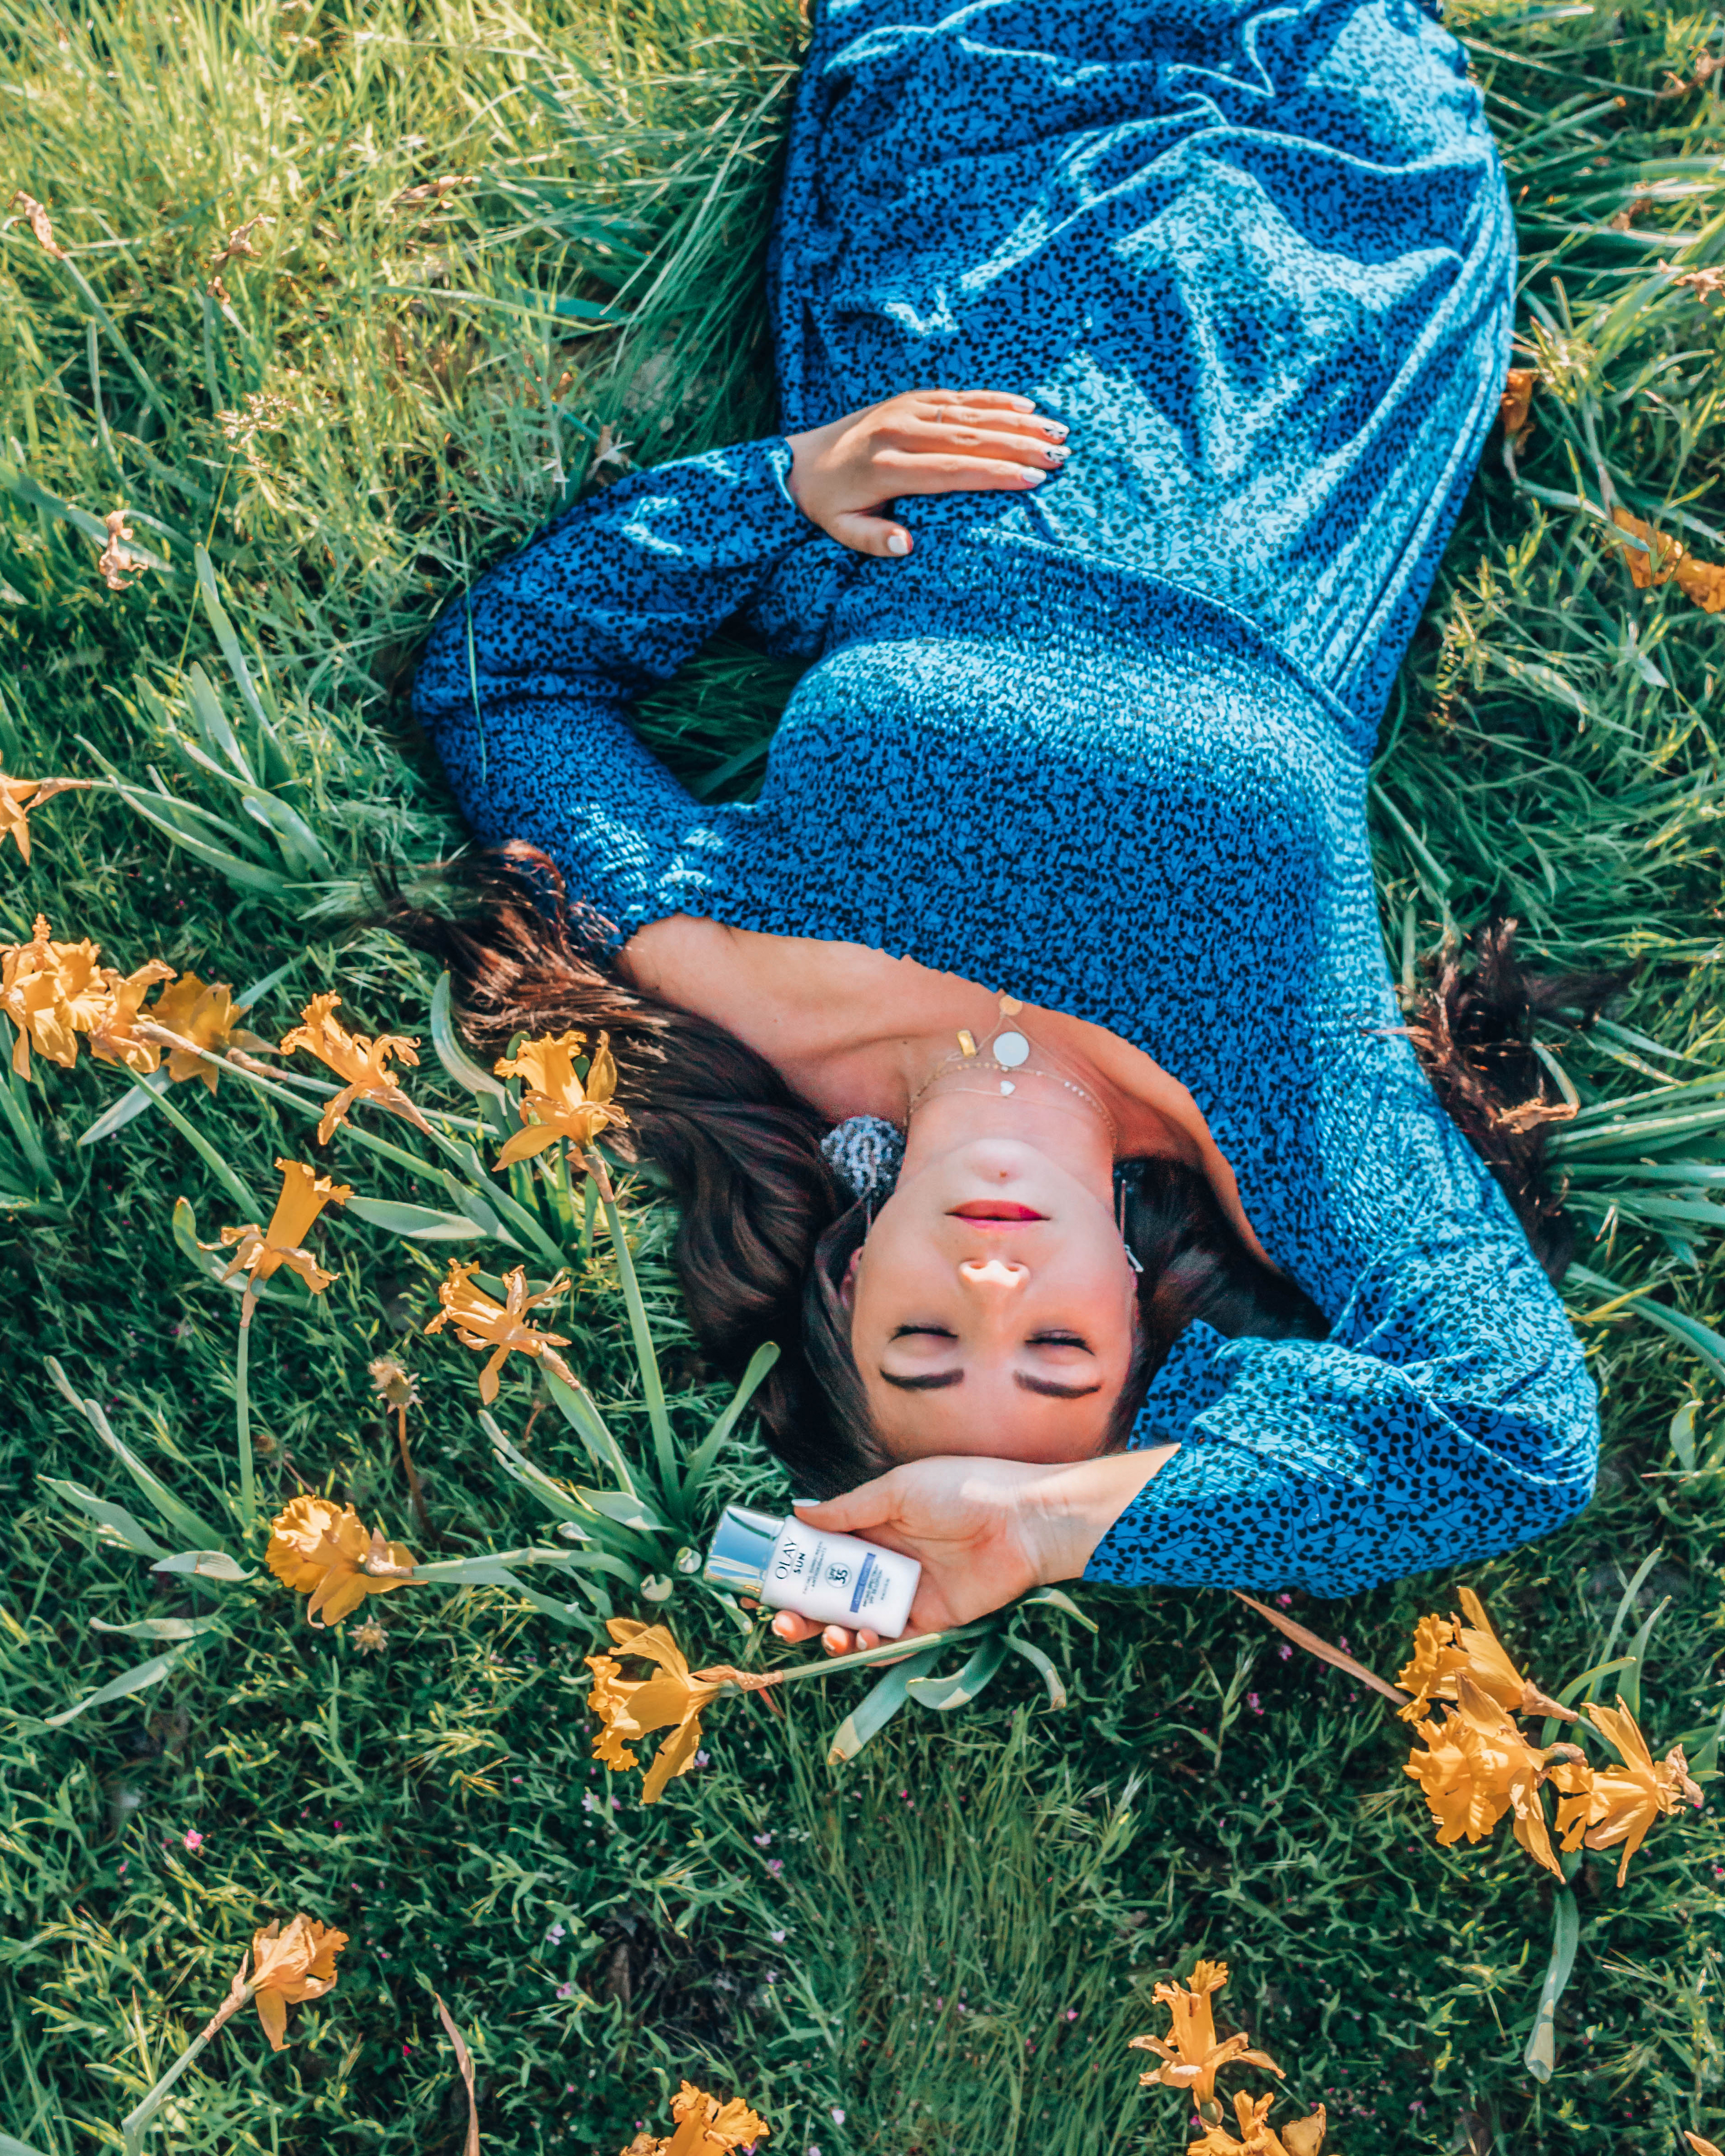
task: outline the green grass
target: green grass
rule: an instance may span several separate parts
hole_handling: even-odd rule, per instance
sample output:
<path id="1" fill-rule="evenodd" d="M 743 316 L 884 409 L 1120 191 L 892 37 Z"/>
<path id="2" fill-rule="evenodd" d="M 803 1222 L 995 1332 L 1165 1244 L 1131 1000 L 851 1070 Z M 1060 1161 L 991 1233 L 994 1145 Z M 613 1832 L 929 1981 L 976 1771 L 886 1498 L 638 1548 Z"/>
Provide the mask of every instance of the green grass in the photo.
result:
<path id="1" fill-rule="evenodd" d="M 1072 1704 L 1061 1714 L 1015 1664 L 974 1708 L 947 1719 L 907 1711 L 849 1768 L 823 1763 L 861 1681 L 721 1704 L 709 1718 L 709 1764 L 644 1811 L 590 1763 L 583 1635 L 554 1628 L 506 1587 L 402 1592 L 380 1608 L 389 1644 L 369 1659 L 264 1580 L 217 1604 L 70 1524 L 38 1476 L 121 1495 L 113 1462 L 53 1387 L 54 1357 L 184 1497 L 218 1515 L 231 1477 L 234 1312 L 172 1240 L 182 1194 L 206 1235 L 243 1215 L 208 1159 L 153 1114 L 92 1148 L 76 1139 L 122 1088 L 116 1073 L 43 1070 L 33 1160 L 1 1135 L 0 1296 L 9 1317 L 0 1459 L 0 2129 L 54 2156 L 119 2145 L 118 2121 L 218 2005 L 254 1926 L 299 1907 L 352 1934 L 336 1993 L 294 2011 L 288 2051 L 273 2057 L 244 2017 L 180 2083 L 153 2145 L 196 2152 L 459 2148 L 465 2102 L 430 1998 L 435 1986 L 473 2044 L 484 2148 L 613 2154 L 684 2075 L 745 2096 L 773 2122 L 772 2148 L 827 2156 L 1098 2156 L 1183 2146 L 1183 2106 L 1138 2090 L 1127 2036 L 1162 2024 L 1149 1991 L 1202 1950 L 1233 1964 L 1224 2007 L 1331 2109 L 1335 2147 L 1364 2152 L 1675 2148 L 1678 2128 L 1720 2133 L 1724 1843 L 1712 1810 L 1666 1824 L 1619 1890 L 1590 1858 L 1578 1881 L 1582 1952 L 1558 2015 L 1558 2072 L 1533 2083 L 1522 2064 L 1553 1927 L 1550 1884 L 1505 1841 L 1445 1853 L 1400 1774 L 1397 1724 L 1343 1675 L 1284 1656 L 1230 1598 L 1082 1591 L 1096 1639 L 1050 1614 L 1037 1635 L 1060 1647 Z M 129 0 L 99 16 L 0 0 L 0 177 L 43 203 L 70 251 L 51 260 L 22 222 L 0 237 L 0 762 L 9 773 L 100 770 L 234 817 L 235 799 L 177 748 L 183 665 L 197 660 L 241 709 L 200 603 L 193 548 L 206 542 L 241 640 L 267 660 L 285 747 L 277 790 L 302 816 L 329 863 L 324 891 L 237 890 L 111 793 L 67 795 L 36 818 L 37 857 L 0 859 L 0 921 L 8 937 L 42 911 L 119 963 L 155 955 L 239 986 L 287 966 L 259 1029 L 290 1024 L 304 996 L 336 985 L 367 1028 L 421 1031 L 431 982 L 399 947 L 339 925 L 371 861 L 427 858 L 453 835 L 446 803 L 412 733 L 403 690 L 441 595 L 532 531 L 619 440 L 651 462 L 770 425 L 771 377 L 757 285 L 777 146 L 802 27 L 778 0 L 568 0 L 527 13 L 456 1 Z M 1601 518 L 1618 501 L 1725 561 L 1718 419 L 1725 317 L 1677 273 L 1725 259 L 1718 76 L 1692 85 L 1697 54 L 1720 51 L 1717 19 L 1678 8 L 1467 7 L 1522 219 L 1536 430 L 1512 471 L 1496 439 L 1393 708 L 1379 771 L 1381 867 L 1391 950 L 1413 963 L 1444 933 L 1506 905 L 1550 955 L 1640 968 L 1619 1021 L 1684 1062 L 1621 1035 L 1553 1043 L 1588 1101 L 1718 1069 L 1724 1030 L 1719 627 L 1673 587 L 1636 593 Z M 322 1244 L 342 1276 L 321 1302 L 264 1306 L 251 1366 L 267 1502 L 296 1477 L 349 1498 L 424 1557 L 511 1545 L 537 1532 L 475 1424 L 467 1351 L 419 1330 L 441 1265 L 352 1219 Z M 1590 1512 L 1563 1535 L 1473 1573 L 1512 1644 L 1548 1684 L 1601 1652 L 1629 1574 L 1657 1553 L 1639 1605 L 1667 1596 L 1642 1679 L 1646 1721 L 1695 1746 L 1718 1725 L 1721 1400 L 1689 1349 L 1621 1312 L 1587 1329 L 1606 1404 L 1607 1466 Z M 791 676 L 722 644 L 654 700 L 650 737 L 695 783 L 746 788 Z M 1609 1247 L 1583 1260 L 1668 1306 L 1717 1318 L 1718 1271 L 1692 1229 L 1620 1207 Z M 44 1720 L 137 1657 L 90 1626 L 221 1608 L 231 1622 L 162 1686 L 57 1729 Z M 570 1356 L 642 1457 L 647 1421 L 632 1390 L 628 1333 L 611 1262 L 583 1276 Z M 259 1191 L 305 1132 L 226 1079 L 213 1101 L 178 1091 L 217 1158 Z M 721 1398 L 689 1355 L 650 1206 L 630 1215 L 675 1414 L 686 1434 Z M 1441 1584 L 1384 1589 L 1307 1615 L 1381 1670 Z M 411 1424 L 437 1546 L 418 1533 L 366 1361 L 405 1353 L 426 1402 Z M 90 532 L 116 506 L 164 567 L 106 590 Z M 669 1605 L 680 1636 L 707 1655 L 735 1649 L 709 1603 Z M 740 1446 L 706 1496 L 779 1486 L 757 1453 Z M 413 1195 L 341 1137 L 337 1171 L 371 1192 Z M 554 1416 L 535 1424 L 536 1457 L 580 1471 Z M 1666 1430 L 1685 1400 L 1703 1403 L 1693 1467 Z M 531 1391 L 511 1378 L 499 1418 L 519 1437 Z M 257 259 L 211 265 L 249 219 Z M 439 176 L 471 175 L 439 201 L 401 202 Z"/>

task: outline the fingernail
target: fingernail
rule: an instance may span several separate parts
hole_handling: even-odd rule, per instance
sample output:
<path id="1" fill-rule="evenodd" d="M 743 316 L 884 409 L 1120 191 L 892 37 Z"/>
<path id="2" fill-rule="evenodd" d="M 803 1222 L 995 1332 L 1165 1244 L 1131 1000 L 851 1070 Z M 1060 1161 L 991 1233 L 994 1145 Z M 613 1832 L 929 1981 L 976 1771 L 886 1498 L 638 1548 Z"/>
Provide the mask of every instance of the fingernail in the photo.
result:
<path id="1" fill-rule="evenodd" d="M 900 531 L 894 531 L 889 535 L 886 542 L 888 552 L 894 556 L 901 557 L 909 553 L 911 543 L 908 536 Z"/>
<path id="2" fill-rule="evenodd" d="M 1070 431 L 1069 428 L 1061 423 L 1053 422 L 1043 422 L 1043 430 L 1050 437 L 1057 440 L 1064 439 Z"/>
<path id="3" fill-rule="evenodd" d="M 1071 453 L 1070 449 L 1065 446 L 1052 444 L 1044 452 L 1050 461 L 1056 464 L 1062 463 L 1069 458 Z"/>
<path id="4" fill-rule="evenodd" d="M 1033 487 L 1040 485 L 1046 475 L 1044 472 L 1030 470 L 1023 473 L 1023 485 Z"/>
<path id="5" fill-rule="evenodd" d="M 793 1496 L 788 1501 L 793 1509 L 813 1507 L 823 1502 L 818 1498 L 802 1496 Z"/>

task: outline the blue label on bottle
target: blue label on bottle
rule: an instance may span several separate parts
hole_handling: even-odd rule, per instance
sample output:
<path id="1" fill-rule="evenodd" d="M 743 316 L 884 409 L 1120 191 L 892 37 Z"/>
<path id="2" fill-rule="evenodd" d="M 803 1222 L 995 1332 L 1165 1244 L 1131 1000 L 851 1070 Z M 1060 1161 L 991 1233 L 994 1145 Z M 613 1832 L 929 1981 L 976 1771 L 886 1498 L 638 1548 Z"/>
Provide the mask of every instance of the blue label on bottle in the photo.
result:
<path id="1" fill-rule="evenodd" d="M 867 1591 L 872 1575 L 877 1568 L 876 1560 L 872 1551 L 865 1557 L 850 1604 L 850 1609 L 853 1614 L 864 1606 Z"/>

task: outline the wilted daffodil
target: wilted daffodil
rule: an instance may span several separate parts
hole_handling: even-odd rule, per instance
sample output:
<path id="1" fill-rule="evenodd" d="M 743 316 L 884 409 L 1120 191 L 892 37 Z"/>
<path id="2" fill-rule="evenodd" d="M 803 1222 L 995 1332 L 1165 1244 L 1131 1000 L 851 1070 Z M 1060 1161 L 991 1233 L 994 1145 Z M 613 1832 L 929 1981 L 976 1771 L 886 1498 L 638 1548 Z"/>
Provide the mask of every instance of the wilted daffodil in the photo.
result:
<path id="1" fill-rule="evenodd" d="M 303 1049 L 320 1060 L 347 1082 L 344 1090 L 333 1097 L 324 1110 L 317 1131 L 318 1142 L 326 1144 L 357 1101 L 366 1100 L 408 1120 L 422 1130 L 429 1130 L 424 1117 L 403 1090 L 398 1079 L 387 1066 L 393 1055 L 417 1068 L 416 1042 L 403 1037 L 381 1035 L 374 1039 L 348 1032 L 333 1015 L 341 999 L 335 993 L 316 995 L 303 1010 L 301 1024 L 290 1031 L 280 1044 L 283 1055 Z"/>
<path id="2" fill-rule="evenodd" d="M 274 2051 L 285 2048 L 287 2005 L 318 1998 L 333 1989 L 337 1979 L 336 1958 L 347 1943 L 347 1935 L 300 1914 L 283 1931 L 279 1919 L 254 1933 L 252 1945 L 253 1969 L 250 1980 L 259 2018 Z"/>
<path id="3" fill-rule="evenodd" d="M 1211 1999 L 1228 1984 L 1227 1964 L 1201 1960 L 1195 1965 L 1188 1986 L 1158 1984 L 1153 1996 L 1170 2010 L 1173 2024 L 1166 2040 L 1147 2035 L 1130 2040 L 1130 2047 L 1153 2051 L 1164 2064 L 1140 2076 L 1143 2086 L 1159 2084 L 1190 2093 L 1195 2105 L 1214 2100 L 1216 2074 L 1223 2066 L 1235 2064 L 1257 2066 L 1280 2075 L 1282 2070 L 1266 2054 L 1250 2048 L 1250 2038 L 1240 2033 L 1219 2041 L 1215 2034 Z"/>
<path id="4" fill-rule="evenodd" d="M 1674 1812 L 1683 1799 L 1699 1808 L 1703 1793 L 1689 1775 L 1684 1748 L 1674 1746 L 1663 1760 L 1656 1763 L 1635 1718 L 1620 1697 L 1615 1712 L 1589 1702 L 1589 1717 L 1622 1758 L 1622 1768 L 1594 1768 L 1585 1778 L 1574 1777 L 1573 1793 L 1558 1799 L 1557 1822 L 1566 1852 L 1584 1845 L 1594 1851 L 1623 1844 L 1616 1884 L 1623 1886 L 1629 1862 L 1656 1818 Z"/>
<path id="5" fill-rule="evenodd" d="M 161 1060 L 159 1047 L 135 1031 L 144 998 L 152 987 L 173 978 L 173 968 L 153 959 L 126 977 L 109 968 L 101 970 L 108 990 L 106 1001 L 93 1016 L 88 1030 L 91 1054 L 96 1060 L 123 1066 L 137 1075 L 156 1071 Z"/>
<path id="6" fill-rule="evenodd" d="M 193 1050 L 202 1050 L 217 1056 L 230 1045 L 251 1051 L 267 1049 L 270 1044 L 239 1026 L 246 1011 L 234 1005 L 229 988 L 225 983 L 206 983 L 195 973 L 187 972 L 165 988 L 146 1014 L 153 1025 L 175 1035 L 188 1045 L 169 1048 L 166 1062 L 171 1082 L 177 1084 L 199 1078 L 213 1094 L 218 1086 L 218 1072 L 215 1065 Z"/>
<path id="7" fill-rule="evenodd" d="M 0 774 L 0 846 L 8 834 L 11 835 L 24 863 L 29 863 L 31 840 L 28 814 L 62 791 L 88 788 L 91 781 L 60 778 L 37 780 L 8 778 Z"/>
<path id="8" fill-rule="evenodd" d="M 28 1077 L 32 1048 L 66 1069 L 76 1063 L 78 1034 L 87 1034 L 104 1014 L 110 999 L 109 984 L 99 964 L 100 949 L 87 939 L 72 944 L 54 942 L 46 917 L 37 915 L 30 942 L 0 947 L 0 1008 L 17 1028 L 13 1067 L 20 1075 Z"/>
<path id="9" fill-rule="evenodd" d="M 585 1658 L 595 1677 L 588 1703 L 603 1724 L 595 1740 L 594 1757 L 615 1772 L 638 1765 L 636 1755 L 627 1748 L 653 1730 L 668 1727 L 671 1733 L 662 1740 L 642 1790 L 643 1803 L 658 1801 L 670 1779 L 685 1773 L 692 1764 L 701 1741 L 700 1714 L 722 1689 L 763 1690 L 778 1680 L 771 1674 L 755 1677 L 724 1666 L 692 1673 L 668 1630 L 636 1619 L 608 1619 L 606 1628 L 619 1652 L 659 1665 L 660 1674 L 644 1680 L 624 1680 L 619 1662 L 604 1654 Z"/>
<path id="10" fill-rule="evenodd" d="M 1532 1746 L 1508 1715 L 1464 1669 L 1454 1673 L 1459 1702 L 1456 1712 L 1420 1726 L 1427 1749 L 1414 1749 L 1403 1771 L 1419 1782 L 1438 1828 L 1439 1845 L 1480 1840 L 1507 1813 L 1512 1813 L 1514 1837 L 1534 1859 L 1561 1878 L 1561 1868 L 1553 1855 L 1538 1790 L 1562 1764 L 1566 1781 L 1583 1757 L 1576 1747 L 1561 1744 L 1543 1749 Z"/>
<path id="11" fill-rule="evenodd" d="M 1476 1685 L 1500 1706 L 1514 1713 L 1544 1715 L 1574 1721 L 1575 1715 L 1545 1693 L 1517 1669 L 1491 1626 L 1477 1594 L 1463 1586 L 1456 1593 L 1468 1623 L 1434 1615 L 1420 1619 L 1416 1628 L 1413 1659 L 1398 1673 L 1398 1682 L 1413 1696 L 1399 1712 L 1402 1720 L 1423 1722 L 1434 1700 L 1455 1701 L 1457 1673 L 1466 1671 Z"/>
<path id="12" fill-rule="evenodd" d="M 506 1301 L 501 1304 L 475 1285 L 471 1276 L 478 1270 L 477 1263 L 451 1262 L 449 1273 L 438 1291 L 441 1310 L 424 1327 L 431 1334 L 449 1322 L 464 1344 L 479 1352 L 489 1347 L 495 1350 L 480 1373 L 479 1388 L 482 1401 L 489 1406 L 497 1397 L 500 1372 L 509 1353 L 521 1353 L 542 1361 L 566 1382 L 574 1383 L 572 1373 L 555 1350 L 569 1344 L 567 1337 L 536 1331 L 526 1322 L 527 1313 L 561 1296 L 567 1291 L 567 1276 L 560 1274 L 547 1288 L 534 1295 L 527 1291 L 524 1269 L 517 1265 L 503 1277 Z"/>
<path id="13" fill-rule="evenodd" d="M 404 1545 L 385 1542 L 376 1530 L 367 1531 L 352 1507 L 340 1507 L 326 1497 L 302 1494 L 291 1501 L 273 1521 L 265 1561 L 271 1573 L 288 1588 L 310 1595 L 306 1615 L 313 1625 L 336 1627 L 369 1595 L 389 1593 L 410 1582 L 400 1575 L 413 1572 L 416 1561 Z"/>
<path id="14" fill-rule="evenodd" d="M 501 1169 L 563 1140 L 585 1150 L 604 1128 L 627 1121 L 613 1101 L 618 1076 L 606 1035 L 601 1033 L 584 1081 L 575 1069 L 575 1052 L 585 1045 L 586 1034 L 573 1031 L 526 1043 L 514 1058 L 498 1061 L 495 1067 L 499 1075 L 521 1078 L 525 1088 L 519 1106 L 524 1127 L 506 1140 L 495 1164 Z"/>
<path id="15" fill-rule="evenodd" d="M 1696 2156 L 1725 2156 L 1716 2143 L 1686 2129 L 1685 2138 Z"/>
<path id="16" fill-rule="evenodd" d="M 1278 2129 L 1270 2127 L 1266 2116 L 1277 2098 L 1272 2093 L 1255 2100 L 1245 2092 L 1237 2092 L 1233 2098 L 1240 2135 L 1237 2138 L 1219 2124 L 1211 2125 L 1202 2138 L 1186 2143 L 1187 2156 L 1320 2156 L 1327 2123 L 1326 2112 L 1322 2105 L 1308 2118 L 1288 2123 Z"/>
<path id="17" fill-rule="evenodd" d="M 344 1203 L 352 1194 L 351 1187 L 336 1184 L 302 1163 L 278 1158 L 275 1164 L 285 1179 L 267 1232 L 253 1223 L 220 1230 L 221 1244 L 234 1248 L 234 1255 L 223 1276 L 226 1280 L 242 1271 L 248 1275 L 250 1293 L 284 1265 L 295 1273 L 316 1293 L 321 1293 L 336 1276 L 319 1265 L 303 1246 L 305 1237 L 328 1203 Z"/>
<path id="18" fill-rule="evenodd" d="M 638 2133 L 622 2156 L 726 2156 L 726 2153 L 758 2142 L 771 2132 L 767 2123 L 738 2098 L 723 2103 L 685 2080 L 670 2107 L 677 2128 L 669 2138 L 658 2138 L 645 2133 Z"/>

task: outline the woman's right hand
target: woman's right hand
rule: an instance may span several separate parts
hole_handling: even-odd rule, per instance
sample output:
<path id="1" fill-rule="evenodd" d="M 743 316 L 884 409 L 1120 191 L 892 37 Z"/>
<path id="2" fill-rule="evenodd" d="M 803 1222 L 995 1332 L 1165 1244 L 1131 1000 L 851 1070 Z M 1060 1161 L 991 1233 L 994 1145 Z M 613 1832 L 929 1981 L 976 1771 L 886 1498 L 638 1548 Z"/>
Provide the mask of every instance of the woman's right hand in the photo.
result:
<path id="1" fill-rule="evenodd" d="M 906 393 L 810 431 L 788 437 L 793 454 L 789 490 L 805 516 L 848 548 L 876 557 L 902 557 L 912 548 L 909 531 L 880 513 L 886 504 L 899 497 L 964 490 L 1020 490 L 1037 485 L 1067 458 L 1065 424 L 1038 416 L 1032 399 L 1004 392 L 932 389 Z"/>

